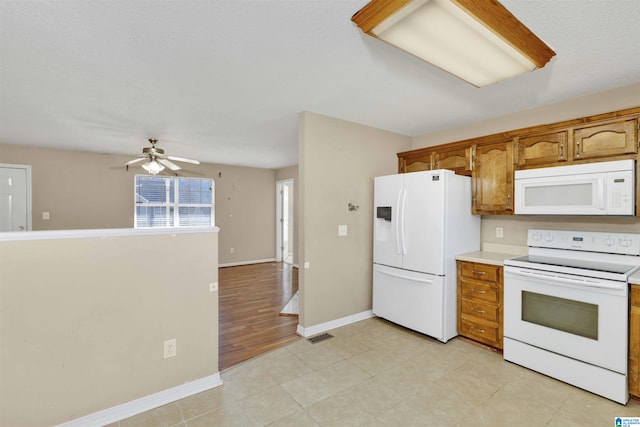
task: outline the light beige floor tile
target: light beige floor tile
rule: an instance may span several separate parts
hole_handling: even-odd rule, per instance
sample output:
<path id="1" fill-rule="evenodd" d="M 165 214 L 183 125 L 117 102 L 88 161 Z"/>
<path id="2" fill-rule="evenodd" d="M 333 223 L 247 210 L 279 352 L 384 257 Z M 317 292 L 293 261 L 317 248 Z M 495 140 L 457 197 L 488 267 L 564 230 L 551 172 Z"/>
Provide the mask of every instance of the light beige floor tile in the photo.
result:
<path id="1" fill-rule="evenodd" d="M 376 418 L 386 426 L 401 426 L 405 427 L 420 426 L 446 426 L 447 424 L 437 417 L 417 399 L 406 399 L 400 404 L 390 409 Z"/>
<path id="2" fill-rule="evenodd" d="M 317 371 L 317 374 L 325 380 L 328 384 L 332 384 L 338 391 L 362 383 L 372 376 L 348 360 L 343 360 L 339 362 Z"/>
<path id="3" fill-rule="evenodd" d="M 357 405 L 373 416 L 380 415 L 395 406 L 401 403 L 404 399 L 401 395 L 397 393 L 387 385 L 375 378 L 371 378 L 362 383 L 343 390 L 339 394 L 345 401 L 349 402 L 353 405 Z"/>
<path id="4" fill-rule="evenodd" d="M 194 395 L 180 400 L 177 402 L 181 408 L 184 419 L 188 420 L 197 416 L 217 409 L 223 406 L 225 399 L 229 399 L 229 396 L 225 396 L 225 390 L 223 386 L 220 386 Z"/>
<path id="5" fill-rule="evenodd" d="M 312 372 L 312 370 L 303 359 L 297 355 L 291 352 L 281 352 L 276 355 L 271 357 L 264 365 L 271 376 L 280 384 L 287 382 Z"/>
<path id="6" fill-rule="evenodd" d="M 248 367 L 235 373 L 231 376 L 222 375 L 223 379 L 225 392 L 237 400 L 241 400 L 269 389 L 277 386 L 278 384 L 270 374 L 267 368 L 261 364 L 255 367 Z"/>
<path id="7" fill-rule="evenodd" d="M 375 418 L 359 405 L 354 405 L 352 400 L 347 398 L 342 393 L 320 401 L 307 408 L 307 413 L 313 417 L 322 427 L 341 427 L 370 425 Z"/>
<path id="8" fill-rule="evenodd" d="M 318 344 L 313 344 L 306 339 L 301 339 L 291 344 L 287 345 L 287 350 L 295 354 L 298 354 L 303 353 L 309 350 L 315 345 L 317 345 Z"/>
<path id="9" fill-rule="evenodd" d="M 297 412 L 279 420 L 268 426 L 270 427 L 319 427 L 319 425 L 307 412 L 301 411 L 302 412 Z"/>
<path id="10" fill-rule="evenodd" d="M 375 376 L 376 381 L 380 381 L 398 394 L 406 398 L 412 398 L 419 392 L 424 390 L 427 386 L 433 382 L 428 376 L 429 372 L 427 371 L 410 370 L 405 368 L 403 364 L 399 366 Z"/>
<path id="11" fill-rule="evenodd" d="M 297 412 L 303 412 L 301 407 L 282 387 L 278 387 L 263 392 L 257 395 L 250 397 L 240 403 L 245 412 L 256 424 L 267 425 L 280 419 Z"/>
<path id="12" fill-rule="evenodd" d="M 371 348 L 353 339 L 351 336 L 347 337 L 342 337 L 338 336 L 327 343 L 334 351 L 344 358 L 350 358 L 358 355 L 367 351 L 371 349 Z"/>
<path id="13" fill-rule="evenodd" d="M 216 410 L 207 413 L 187 421 L 187 427 L 261 427 L 261 424 L 255 422 L 246 414 L 238 402 L 227 401 L 224 406 Z"/>
<path id="14" fill-rule="evenodd" d="M 286 383 L 282 384 L 282 388 L 286 390 L 302 407 L 307 407 L 336 393 L 339 391 L 335 384 L 331 384 L 317 373 L 313 372 L 302 377 L 300 377 Z"/>
<path id="15" fill-rule="evenodd" d="M 448 389 L 452 393 L 456 393 L 457 396 L 473 406 L 477 406 L 486 401 L 498 391 L 503 384 L 497 385 L 490 378 L 488 379 L 480 373 L 473 371 L 468 371 L 465 369 L 459 369 L 448 372 L 435 382 L 444 388 Z"/>
<path id="16" fill-rule="evenodd" d="M 121 421 L 120 423 L 121 427 L 167 427 L 175 425 L 183 421 L 183 416 L 181 412 L 179 404 L 176 402 L 171 403 Z"/>
<path id="17" fill-rule="evenodd" d="M 320 343 L 312 347 L 309 351 L 299 354 L 299 356 L 303 359 L 305 364 L 310 368 L 314 370 L 318 370 L 334 364 L 345 359 L 340 354 L 333 349 L 330 342 Z M 332 341 L 336 338 L 334 338 L 329 341 Z"/>
<path id="18" fill-rule="evenodd" d="M 625 406 L 585 391 L 576 389 L 571 394 L 567 400 L 553 416 L 549 425 L 554 427 L 567 426 L 615 426 L 614 419 L 617 417 L 640 417 L 640 401 L 630 400 Z"/>

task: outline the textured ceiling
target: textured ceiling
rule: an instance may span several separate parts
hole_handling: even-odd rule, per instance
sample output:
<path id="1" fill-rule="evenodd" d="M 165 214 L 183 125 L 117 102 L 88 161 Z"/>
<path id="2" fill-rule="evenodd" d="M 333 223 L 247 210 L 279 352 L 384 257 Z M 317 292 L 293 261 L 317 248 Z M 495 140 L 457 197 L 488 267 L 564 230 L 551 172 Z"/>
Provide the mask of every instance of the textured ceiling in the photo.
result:
<path id="1" fill-rule="evenodd" d="M 99 1 L 0 1 L 0 142 L 137 155 L 149 137 L 156 137 L 167 153 L 213 163 L 275 168 L 297 164 L 297 113 L 307 110 L 413 136 L 510 113 L 640 81 L 640 0 L 501 0 L 506 7 L 558 53 L 556 57 L 542 70 L 482 88 L 474 87 L 403 52 L 362 34 L 349 18 L 368 2 L 364 0 Z"/>

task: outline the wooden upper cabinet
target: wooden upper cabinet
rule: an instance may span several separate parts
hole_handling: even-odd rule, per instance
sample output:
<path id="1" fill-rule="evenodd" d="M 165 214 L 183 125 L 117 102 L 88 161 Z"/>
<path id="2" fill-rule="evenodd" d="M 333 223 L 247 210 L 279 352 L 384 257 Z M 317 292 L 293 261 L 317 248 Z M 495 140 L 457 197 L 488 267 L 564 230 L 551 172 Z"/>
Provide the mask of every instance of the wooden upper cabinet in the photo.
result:
<path id="1" fill-rule="evenodd" d="M 445 169 L 452 170 L 457 174 L 471 176 L 471 146 L 466 147 L 460 147 L 448 150 L 442 149 L 434 152 L 433 157 L 433 169 Z"/>
<path id="2" fill-rule="evenodd" d="M 432 170 L 432 152 L 418 151 L 414 153 L 398 153 L 399 166 L 397 171 L 400 173 L 423 171 Z"/>
<path id="3" fill-rule="evenodd" d="M 574 160 L 597 158 L 637 153 L 638 135 L 638 118 L 615 121 L 603 124 L 581 127 L 573 129 L 573 156 Z"/>
<path id="4" fill-rule="evenodd" d="M 516 160 L 515 164 L 517 168 L 524 168 L 532 166 L 550 165 L 565 162 L 571 157 L 571 153 L 568 153 L 567 139 L 568 131 L 560 131 L 546 134 L 524 136 L 517 139 L 515 152 Z"/>
<path id="5" fill-rule="evenodd" d="M 472 214 L 513 214 L 513 193 L 514 189 L 513 180 L 514 172 L 513 139 L 508 141 L 486 144 L 479 144 L 474 146 L 472 155 L 474 164 L 472 175 Z"/>

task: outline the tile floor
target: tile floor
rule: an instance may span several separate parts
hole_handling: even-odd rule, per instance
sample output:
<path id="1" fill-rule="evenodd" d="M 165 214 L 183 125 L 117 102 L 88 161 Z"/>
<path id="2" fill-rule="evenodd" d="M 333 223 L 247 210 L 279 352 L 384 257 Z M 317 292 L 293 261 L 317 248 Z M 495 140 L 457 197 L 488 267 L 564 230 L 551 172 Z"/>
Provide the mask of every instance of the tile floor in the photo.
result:
<path id="1" fill-rule="evenodd" d="M 640 401 L 632 400 L 624 406 L 502 360 L 500 354 L 459 337 L 444 344 L 376 318 L 372 318 L 331 331 L 333 338 L 314 344 L 302 339 L 221 373 L 224 385 L 119 422 L 112 426 L 172 426 L 189 427 L 212 426 L 403 426 L 615 426 L 614 417 L 640 417 Z"/>

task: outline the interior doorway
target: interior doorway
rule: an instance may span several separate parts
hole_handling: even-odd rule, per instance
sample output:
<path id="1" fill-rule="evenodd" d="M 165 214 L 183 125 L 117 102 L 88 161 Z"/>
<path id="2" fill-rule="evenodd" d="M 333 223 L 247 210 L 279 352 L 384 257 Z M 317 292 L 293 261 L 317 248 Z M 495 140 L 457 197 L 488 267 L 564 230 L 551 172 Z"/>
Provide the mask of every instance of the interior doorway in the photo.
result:
<path id="1" fill-rule="evenodd" d="M 0 164 L 0 232 L 13 231 L 28 231 L 32 229 L 31 198 L 31 165 Z"/>
<path id="2" fill-rule="evenodd" d="M 294 183 L 293 179 L 282 180 L 276 181 L 276 260 L 284 262 L 289 264 L 293 264 L 294 243 Z"/>

